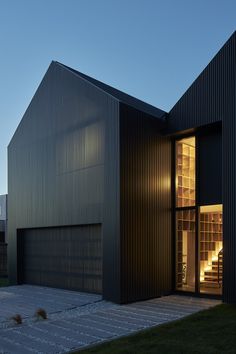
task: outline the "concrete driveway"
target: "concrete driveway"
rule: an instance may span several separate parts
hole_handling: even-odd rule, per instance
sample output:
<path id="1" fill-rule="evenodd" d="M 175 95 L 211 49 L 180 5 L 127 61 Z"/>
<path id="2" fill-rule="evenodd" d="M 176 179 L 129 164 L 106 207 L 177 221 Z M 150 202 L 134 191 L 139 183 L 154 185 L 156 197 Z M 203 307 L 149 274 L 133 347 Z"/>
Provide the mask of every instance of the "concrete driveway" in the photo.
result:
<path id="1" fill-rule="evenodd" d="M 82 348 L 136 332 L 140 330 L 178 319 L 201 310 L 217 305 L 220 301 L 173 295 L 126 305 L 117 305 L 102 300 L 101 296 L 97 295 L 35 286 L 24 285 L 0 288 L 0 353 L 24 354 L 31 353 L 63 353 Z M 38 308 L 43 308 L 48 314 L 48 320 L 39 320 L 33 315 Z M 16 314 L 21 314 L 24 324 L 16 325 L 9 319 Z"/>

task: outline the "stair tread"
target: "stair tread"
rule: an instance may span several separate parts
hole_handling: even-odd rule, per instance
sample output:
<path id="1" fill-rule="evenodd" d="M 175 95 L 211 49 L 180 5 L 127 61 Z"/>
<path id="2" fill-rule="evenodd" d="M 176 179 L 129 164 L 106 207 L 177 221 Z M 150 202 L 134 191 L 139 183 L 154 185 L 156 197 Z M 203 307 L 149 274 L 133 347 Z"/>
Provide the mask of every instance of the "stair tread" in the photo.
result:
<path id="1" fill-rule="evenodd" d="M 217 276 L 218 275 L 218 271 L 216 269 L 215 271 L 213 270 L 211 271 L 205 271 L 204 274 L 206 275 L 210 275 Z M 222 271 L 220 271 L 219 274 L 222 274 Z"/>
<path id="2" fill-rule="evenodd" d="M 220 286 L 218 286 L 222 284 L 217 282 L 214 283 L 206 281 L 201 281 L 200 284 L 201 287 L 206 288 L 210 287 L 213 288 L 217 288 L 221 287 Z"/>

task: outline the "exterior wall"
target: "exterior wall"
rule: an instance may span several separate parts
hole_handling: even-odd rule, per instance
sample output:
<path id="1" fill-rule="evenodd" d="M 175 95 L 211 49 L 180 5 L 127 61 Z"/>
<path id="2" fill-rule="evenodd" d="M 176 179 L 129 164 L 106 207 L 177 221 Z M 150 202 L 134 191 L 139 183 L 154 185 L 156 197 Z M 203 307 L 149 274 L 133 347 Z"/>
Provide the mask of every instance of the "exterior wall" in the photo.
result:
<path id="1" fill-rule="evenodd" d="M 223 301 L 230 303 L 236 303 L 236 269 L 235 265 L 236 259 L 236 190 L 235 186 L 236 174 L 236 142 L 235 138 L 236 134 L 236 113 L 235 109 L 236 87 L 236 33 L 234 33 L 224 46 L 170 112 L 168 120 L 169 132 L 179 132 L 195 128 L 212 123 L 222 121 L 222 188 L 223 210 L 224 259 L 223 276 Z"/>
<path id="2" fill-rule="evenodd" d="M 113 198 L 118 189 L 117 167 L 119 163 L 116 144 L 119 142 L 113 138 L 117 133 L 119 114 L 119 105 L 117 101 L 94 86 L 57 64 L 52 63 L 24 116 L 8 148 L 9 202 L 9 276 L 12 284 L 17 283 L 17 249 L 16 230 L 21 229 L 50 227 L 57 226 L 105 224 L 106 218 L 111 216 L 112 220 L 104 230 L 104 240 L 112 238 L 111 244 L 116 241 L 117 234 L 113 233 L 117 215 L 116 207 Z M 114 190 L 113 194 L 105 196 L 107 204 L 111 206 L 109 212 L 104 211 L 104 181 Z M 115 268 L 108 252 L 105 248 L 104 255 L 104 262 Z"/>
<path id="3" fill-rule="evenodd" d="M 6 221 L 2 220 L 0 220 L 0 242 L 4 242 L 3 243 L 5 242 L 6 228 Z"/>
<path id="4" fill-rule="evenodd" d="M 7 276 L 7 242 L 6 244 L 7 238 L 7 195 L 0 195 L 0 276 Z"/>
<path id="5" fill-rule="evenodd" d="M 0 220 L 6 221 L 7 219 L 7 195 L 0 195 Z"/>
<path id="6" fill-rule="evenodd" d="M 7 242 L 7 195 L 3 194 L 5 195 L 0 195 L 0 242 Z M 2 249 L 3 249 L 2 254 L 7 253 L 7 246 L 4 246 L 3 244 Z M 3 264 L 5 264 L 3 268 L 6 269 L 6 254 L 3 258 Z M 5 269 L 4 272 L 6 273 Z"/>
<path id="7" fill-rule="evenodd" d="M 7 244 L 3 242 L 0 242 L 0 276 L 3 277 L 7 277 L 8 273 L 7 272 Z"/>
<path id="8" fill-rule="evenodd" d="M 233 114 L 235 83 L 235 41 L 236 35 L 234 34 L 226 43 L 213 59 L 189 88 L 171 110 L 168 116 L 168 124 L 169 132 L 179 132 L 217 122 L 224 121 L 229 123 Z"/>
<path id="9" fill-rule="evenodd" d="M 0 221 L 0 233 L 5 233 L 5 221 L 1 220 Z"/>
<path id="10" fill-rule="evenodd" d="M 105 159 L 106 163 L 105 168 L 104 184 L 103 235 L 103 298 L 115 302 L 120 302 L 120 162 L 119 151 L 120 147 L 119 134 L 120 130 L 119 113 L 119 106 L 113 104 L 113 110 L 106 122 L 105 151 Z"/>
<path id="11" fill-rule="evenodd" d="M 121 263 L 121 302 L 124 303 L 159 296 L 168 293 L 172 290 L 172 250 L 171 219 L 171 144 L 170 139 L 161 136 L 158 121 L 128 106 L 121 105 L 120 111 L 120 207 L 121 239 L 120 243 Z"/>

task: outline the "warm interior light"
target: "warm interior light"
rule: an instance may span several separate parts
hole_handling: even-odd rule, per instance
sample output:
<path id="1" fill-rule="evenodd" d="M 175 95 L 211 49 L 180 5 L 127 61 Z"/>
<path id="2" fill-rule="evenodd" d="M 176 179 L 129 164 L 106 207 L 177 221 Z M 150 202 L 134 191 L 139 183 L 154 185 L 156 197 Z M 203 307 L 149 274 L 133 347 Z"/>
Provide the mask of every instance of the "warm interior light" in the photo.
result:
<path id="1" fill-rule="evenodd" d="M 195 136 L 182 139 L 176 142 L 176 194 L 177 206 L 182 207 L 191 206 L 195 206 Z"/>
<path id="2" fill-rule="evenodd" d="M 200 285 L 200 291 L 217 294 L 220 294 L 222 291 L 222 277 L 223 275 L 222 270 L 223 268 L 222 255 L 218 253 L 222 250 L 223 246 L 223 230 L 222 205 L 210 205 L 200 207 L 199 234 L 200 246 L 200 276 L 199 276 L 201 284 Z"/>
<path id="3" fill-rule="evenodd" d="M 211 266 L 208 265 L 208 266 L 204 268 L 204 271 L 210 271 L 211 270 Z"/>
<path id="4" fill-rule="evenodd" d="M 222 212 L 222 204 L 216 204 L 218 205 L 213 205 L 201 206 L 200 209 L 200 213 L 207 213 L 218 212 Z"/>

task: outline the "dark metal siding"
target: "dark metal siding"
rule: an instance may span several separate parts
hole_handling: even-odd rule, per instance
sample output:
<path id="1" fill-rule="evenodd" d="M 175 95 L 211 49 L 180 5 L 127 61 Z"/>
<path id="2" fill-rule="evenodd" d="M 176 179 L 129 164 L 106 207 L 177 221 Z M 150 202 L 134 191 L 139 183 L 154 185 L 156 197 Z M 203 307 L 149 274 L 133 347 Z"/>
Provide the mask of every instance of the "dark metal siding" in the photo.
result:
<path id="1" fill-rule="evenodd" d="M 3 220 L 7 220 L 7 195 L 0 195 L 0 221 Z"/>
<path id="2" fill-rule="evenodd" d="M 111 112 L 109 118 L 106 123 L 105 148 L 105 159 L 106 163 L 105 167 L 104 186 L 103 237 L 103 298 L 115 302 L 120 302 L 120 223 L 120 160 L 119 151 L 120 147 L 119 134 L 119 106 L 113 105 L 114 112 Z"/>
<path id="3" fill-rule="evenodd" d="M 159 129 L 156 121 L 148 116 L 130 107 L 120 104 L 120 189 L 121 199 L 120 204 L 121 242 L 120 247 L 121 251 L 121 302 L 127 302 L 154 297 L 170 292 L 172 278 L 172 252 L 171 231 L 171 144 L 169 138 L 160 136 Z"/>
<path id="4" fill-rule="evenodd" d="M 232 102 L 234 94 L 235 56 L 235 33 L 226 43 L 204 70 L 180 99 L 171 110 L 168 117 L 168 123 L 169 131 L 175 132 L 190 129 L 224 120 L 229 120 L 232 113 Z"/>
<path id="5" fill-rule="evenodd" d="M 114 230 L 117 223 L 117 198 L 113 198 L 118 191 L 119 180 L 118 175 L 119 157 L 114 136 L 118 136 L 119 102 L 96 87 L 63 67 L 53 63 L 47 72 L 28 108 L 8 148 L 9 224 L 9 275 L 11 283 L 17 283 L 17 251 L 16 230 L 21 229 L 93 224 L 102 224 L 104 242 L 111 238 L 109 245 L 110 251 L 106 248 L 104 252 L 104 263 L 111 265 L 105 271 L 106 280 L 110 282 L 110 286 L 116 288 L 118 280 L 113 276 L 117 265 L 116 261 L 110 260 L 110 252 L 114 255 L 119 251 L 116 247 L 118 235 Z M 109 190 L 114 191 L 110 194 L 104 194 L 104 183 L 109 186 Z M 107 221 L 109 217 L 109 226 L 104 227 Z"/>
<path id="6" fill-rule="evenodd" d="M 223 209 L 224 265 L 223 294 L 223 301 L 231 303 L 236 303 L 236 206 L 236 190 L 235 186 L 236 176 L 236 112 L 235 108 L 236 92 L 236 32 L 231 37 L 212 61 L 174 107 L 171 111 L 168 120 L 169 128 L 169 132 L 179 132 L 188 129 L 197 127 L 222 120 L 222 187 Z"/>
<path id="7" fill-rule="evenodd" d="M 4 232 L 5 234 L 5 230 L 6 224 L 4 220 L 0 220 L 0 232 Z"/>
<path id="8" fill-rule="evenodd" d="M 20 265 L 18 271 L 21 283 L 26 283 L 67 289 L 80 290 L 99 293 L 102 293 L 102 244 L 101 225 L 84 225 L 84 226 L 45 228 L 22 230 L 18 233 L 19 241 L 18 245 Z"/>
<path id="9" fill-rule="evenodd" d="M 235 69 L 232 74 L 234 78 L 234 87 L 231 88 L 232 90 L 229 100 L 229 106 L 227 109 L 227 119 L 223 119 L 223 164 L 222 169 L 223 189 L 223 246 L 224 250 L 223 277 L 223 301 L 230 303 L 236 303 L 236 122 L 236 114 L 235 99 L 236 101 Z M 234 65 L 234 70 L 236 65 L 236 41 L 234 41 Z"/>
<path id="10" fill-rule="evenodd" d="M 3 277 L 7 277 L 8 274 L 7 269 L 7 244 L 1 241 L 0 242 L 0 276 Z"/>
<path id="11" fill-rule="evenodd" d="M 218 132 L 208 133 L 203 133 L 198 135 L 197 149 L 198 163 L 197 162 L 198 170 L 198 201 L 199 205 L 205 205 L 222 204 L 222 140 L 221 131 Z"/>

